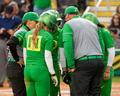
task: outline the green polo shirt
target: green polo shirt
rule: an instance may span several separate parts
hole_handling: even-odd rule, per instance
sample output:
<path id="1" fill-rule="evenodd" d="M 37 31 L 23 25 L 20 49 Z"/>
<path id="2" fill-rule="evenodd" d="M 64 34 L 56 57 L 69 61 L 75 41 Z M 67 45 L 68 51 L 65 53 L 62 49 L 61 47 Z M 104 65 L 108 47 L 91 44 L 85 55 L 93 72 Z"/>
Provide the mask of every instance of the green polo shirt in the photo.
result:
<path id="1" fill-rule="evenodd" d="M 27 32 L 28 31 L 29 31 L 28 27 L 24 25 L 19 29 L 19 30 L 15 32 L 14 36 L 17 38 L 18 38 L 19 44 L 21 47 L 23 44 L 24 37 Z"/>
<path id="2" fill-rule="evenodd" d="M 64 44 L 63 42 L 65 53 L 65 54 L 67 62 L 67 67 L 70 68 L 74 68 L 75 67 L 74 58 L 74 54 L 73 41 L 73 31 L 71 27 L 67 24 L 65 24 L 63 28 L 63 40 Z"/>

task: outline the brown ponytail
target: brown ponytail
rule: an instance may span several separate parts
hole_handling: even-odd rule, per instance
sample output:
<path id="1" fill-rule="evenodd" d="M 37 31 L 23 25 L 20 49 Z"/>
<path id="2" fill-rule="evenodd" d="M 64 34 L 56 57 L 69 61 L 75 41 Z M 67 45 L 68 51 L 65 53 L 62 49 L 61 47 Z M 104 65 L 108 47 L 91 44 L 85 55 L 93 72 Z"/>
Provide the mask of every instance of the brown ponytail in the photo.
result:
<path id="1" fill-rule="evenodd" d="M 41 29 L 43 29 L 44 25 L 43 22 L 38 22 L 40 23 L 37 23 L 34 31 L 33 32 L 32 42 L 33 44 L 32 43 L 33 46 L 31 47 L 35 48 L 35 46 L 37 39 L 38 34 Z"/>

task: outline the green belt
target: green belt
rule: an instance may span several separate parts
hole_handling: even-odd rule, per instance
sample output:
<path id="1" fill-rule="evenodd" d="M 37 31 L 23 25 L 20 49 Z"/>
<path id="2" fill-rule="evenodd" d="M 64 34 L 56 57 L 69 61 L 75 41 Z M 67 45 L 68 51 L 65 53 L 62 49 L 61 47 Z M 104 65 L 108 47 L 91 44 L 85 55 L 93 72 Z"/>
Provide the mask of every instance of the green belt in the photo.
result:
<path id="1" fill-rule="evenodd" d="M 92 55 L 90 56 L 85 56 L 78 59 L 79 60 L 84 60 L 97 59 L 102 59 L 104 57 L 100 55 Z"/>

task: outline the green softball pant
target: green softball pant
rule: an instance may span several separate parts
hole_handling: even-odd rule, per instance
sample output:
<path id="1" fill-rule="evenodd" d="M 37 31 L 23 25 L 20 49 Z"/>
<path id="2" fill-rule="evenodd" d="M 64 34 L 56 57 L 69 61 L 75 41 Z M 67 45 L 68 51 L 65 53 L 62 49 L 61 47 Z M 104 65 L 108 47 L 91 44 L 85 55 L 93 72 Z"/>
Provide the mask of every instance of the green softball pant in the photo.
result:
<path id="1" fill-rule="evenodd" d="M 101 92 L 101 96 L 111 96 L 112 83 L 112 79 L 114 75 L 114 70 L 112 68 L 110 71 L 110 79 L 108 80 L 102 80 Z"/>
<path id="2" fill-rule="evenodd" d="M 30 68 L 32 67 L 25 67 L 24 73 L 25 77 L 27 84 L 26 82 L 27 90 L 27 96 L 49 96 L 50 92 L 50 75 L 48 71 L 49 70 L 41 70 L 40 68 L 34 67 Z"/>

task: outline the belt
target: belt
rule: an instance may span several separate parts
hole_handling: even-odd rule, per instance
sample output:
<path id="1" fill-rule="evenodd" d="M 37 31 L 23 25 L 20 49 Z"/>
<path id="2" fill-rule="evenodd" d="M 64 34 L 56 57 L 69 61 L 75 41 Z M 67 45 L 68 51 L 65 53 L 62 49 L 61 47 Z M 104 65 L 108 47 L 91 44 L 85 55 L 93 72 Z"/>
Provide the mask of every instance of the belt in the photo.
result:
<path id="1" fill-rule="evenodd" d="M 84 60 L 97 59 L 102 59 L 104 57 L 100 55 L 92 55 L 90 56 L 85 56 L 78 59 L 79 60 Z"/>

